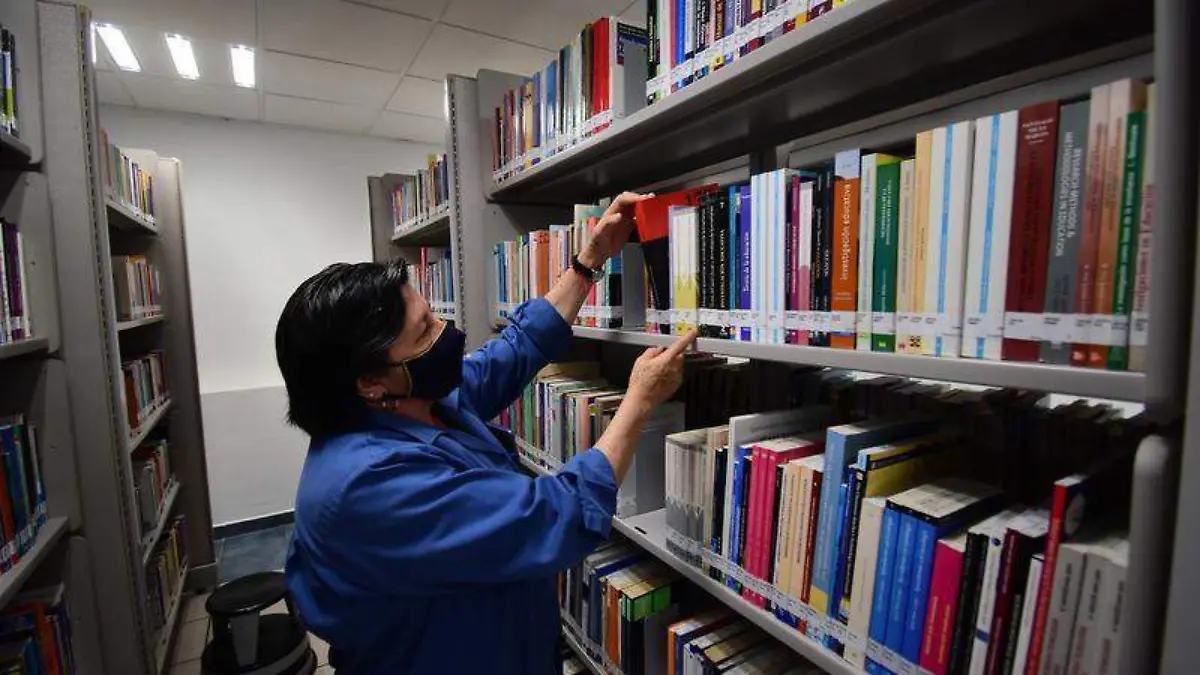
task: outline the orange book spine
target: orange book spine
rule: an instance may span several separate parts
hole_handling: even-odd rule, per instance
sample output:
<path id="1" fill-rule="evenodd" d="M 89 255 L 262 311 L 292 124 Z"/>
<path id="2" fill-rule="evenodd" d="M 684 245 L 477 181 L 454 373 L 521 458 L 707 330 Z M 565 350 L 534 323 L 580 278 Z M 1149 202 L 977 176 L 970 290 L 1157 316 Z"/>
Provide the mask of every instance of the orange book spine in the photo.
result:
<path id="1" fill-rule="evenodd" d="M 834 184 L 833 237 L 836 264 L 833 271 L 831 303 L 831 311 L 848 319 L 842 322 L 842 331 L 835 324 L 831 339 L 831 347 L 852 350 L 856 348 L 856 338 L 854 319 L 857 308 L 859 206 L 860 202 L 859 153 L 852 150 L 844 163 L 840 154 L 836 162 L 839 172 Z M 851 164 L 855 165 L 852 172 L 843 173 L 843 164 L 848 172 Z"/>

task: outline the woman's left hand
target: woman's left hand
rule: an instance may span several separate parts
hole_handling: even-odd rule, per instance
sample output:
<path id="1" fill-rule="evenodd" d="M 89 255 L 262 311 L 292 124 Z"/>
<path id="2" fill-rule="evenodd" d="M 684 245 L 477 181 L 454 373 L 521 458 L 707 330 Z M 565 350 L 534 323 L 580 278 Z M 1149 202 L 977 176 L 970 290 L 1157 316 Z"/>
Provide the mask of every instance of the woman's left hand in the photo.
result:
<path id="1" fill-rule="evenodd" d="M 597 268 L 622 249 L 629 239 L 634 227 L 634 205 L 655 195 L 651 194 L 642 195 L 625 191 L 614 199 L 601 218 L 590 240 L 578 256 L 580 262 L 590 268 Z"/>

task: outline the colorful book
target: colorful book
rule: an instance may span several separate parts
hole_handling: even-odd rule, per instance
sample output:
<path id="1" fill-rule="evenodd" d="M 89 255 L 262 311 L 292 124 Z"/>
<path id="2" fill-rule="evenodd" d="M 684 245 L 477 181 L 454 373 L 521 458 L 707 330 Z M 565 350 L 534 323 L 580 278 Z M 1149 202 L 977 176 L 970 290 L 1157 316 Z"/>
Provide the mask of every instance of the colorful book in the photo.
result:
<path id="1" fill-rule="evenodd" d="M 835 177 L 833 185 L 833 268 L 830 306 L 832 327 L 830 346 L 839 349 L 856 349 L 856 313 L 859 309 L 857 295 L 859 283 L 858 258 L 859 237 L 861 152 L 857 150 L 838 152 L 835 158 Z"/>
<path id="2" fill-rule="evenodd" d="M 875 154 L 864 158 L 862 201 L 860 206 L 866 225 L 860 225 L 860 236 L 866 237 L 867 245 L 861 244 L 859 303 L 867 317 L 859 329 L 859 349 L 893 353 L 896 349 L 896 328 L 899 233 L 902 206 L 901 199 L 902 162 L 898 157 Z M 869 186 L 866 177 L 869 171 L 874 177 Z M 864 331 L 868 334 L 864 348 L 862 336 Z"/>
<path id="3" fill-rule="evenodd" d="M 1139 219 L 1130 322 L 1129 347 L 1129 370 L 1141 372 L 1145 370 L 1146 364 L 1149 328 L 1150 286 L 1150 264 L 1153 235 L 1155 176 L 1155 145 L 1156 83 L 1147 85 L 1146 128 Z"/>

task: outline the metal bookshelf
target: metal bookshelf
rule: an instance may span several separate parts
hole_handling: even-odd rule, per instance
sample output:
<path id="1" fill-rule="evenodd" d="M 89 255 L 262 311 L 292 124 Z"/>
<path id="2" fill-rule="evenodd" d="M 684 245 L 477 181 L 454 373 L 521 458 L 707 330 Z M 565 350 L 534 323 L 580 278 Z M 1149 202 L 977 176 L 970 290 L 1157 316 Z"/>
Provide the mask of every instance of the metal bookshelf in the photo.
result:
<path id="1" fill-rule="evenodd" d="M 0 577 L 0 606 L 6 606 L 20 590 L 29 578 L 50 555 L 69 528 L 67 519 L 63 517 L 50 518 L 40 531 L 34 545 L 22 558 Z"/>
<path id="2" fill-rule="evenodd" d="M 0 360 L 16 358 L 27 355 L 39 353 L 47 351 L 49 346 L 49 342 L 46 338 L 34 337 L 34 338 L 11 342 L 11 343 L 0 344 Z"/>
<path id="3" fill-rule="evenodd" d="M 165 314 L 127 321 L 118 321 L 117 326 L 118 333 L 162 322 L 166 320 Z"/>
<path id="4" fill-rule="evenodd" d="M 23 170 L 31 167 L 31 151 L 28 145 L 19 138 L 7 132 L 0 132 L 0 169 L 7 170 Z"/>
<path id="5" fill-rule="evenodd" d="M 162 535 L 164 529 L 169 521 L 174 508 L 175 501 L 179 493 L 179 483 L 172 478 L 170 484 L 157 514 L 155 526 L 141 541 L 142 555 L 142 565 L 149 564 L 154 549 Z"/>
<path id="6" fill-rule="evenodd" d="M 416 244 L 426 241 L 441 238 L 447 233 L 450 219 L 450 205 L 446 203 L 427 216 L 402 223 L 395 230 L 391 239 L 392 243 L 402 246 Z"/>
<path id="7" fill-rule="evenodd" d="M 180 162 L 142 150 L 125 149 L 154 179 L 154 220 L 110 198 L 103 187 L 95 77 L 90 51 L 91 12 L 77 5 L 55 1 L 20 0 L 37 24 L 31 30 L 40 60 L 28 59 L 43 98 L 41 119 L 48 194 L 48 213 L 52 207 L 54 236 L 48 248 L 56 271 L 48 276 L 59 292 L 62 343 L 52 337 L 49 349 L 65 362 L 57 392 L 72 405 L 64 426 L 86 443 L 69 453 L 80 467 L 74 489 L 78 505 L 70 558 L 86 566 L 71 578 L 89 580 L 91 603 L 81 616 L 94 634 L 95 647 L 81 663 L 90 673 L 158 674 L 178 622 L 178 603 L 186 590 L 215 586 L 216 578 L 187 263 Z M 172 516 L 186 514 L 188 567 L 163 630 L 152 631 L 147 606 L 146 556 Z M 147 541 L 137 515 L 131 452 L 153 429 L 166 432 L 175 480 L 158 515 L 158 524 Z M 160 269 L 166 322 L 158 318 L 128 322 L 117 321 L 111 255 L 144 255 Z M 135 430 L 128 422 L 122 362 L 156 350 L 164 351 L 170 400 L 159 405 Z M 157 323 L 153 330 L 135 328 Z"/>
<path id="8" fill-rule="evenodd" d="M 728 356 L 1137 402 L 1167 430 L 1141 444 L 1132 481 L 1131 556 L 1123 615 L 1122 673 L 1183 673 L 1195 669 L 1191 609 L 1200 602 L 1200 544 L 1189 534 L 1200 528 L 1200 427 L 1187 414 L 1200 405 L 1200 362 L 1189 357 L 1200 348 L 1200 326 L 1192 307 L 1200 285 L 1196 277 L 1200 126 L 1200 5 L 1186 0 L 1157 0 L 1152 3 L 1016 0 L 854 0 L 625 119 L 605 131 L 509 177 L 492 174 L 492 114 L 503 93 L 523 78 L 483 69 L 475 78 L 449 77 L 451 159 L 461 306 L 471 345 L 482 343 L 494 324 L 492 246 L 557 221 L 548 209 L 593 201 L 627 190 L 664 190 L 782 168 L 810 166 L 846 149 L 903 150 L 920 130 L 1043 101 L 1083 96 L 1093 86 L 1125 77 L 1154 78 L 1158 87 L 1158 144 L 1148 363 L 1145 373 L 1099 371 L 1030 363 L 992 362 L 701 339 L 697 349 Z M 843 661 L 783 627 L 776 619 L 726 592 L 665 550 L 665 532 L 653 513 L 615 522 L 616 528 L 829 672 L 853 672 Z M 628 358 L 606 359 L 608 353 L 669 343 L 673 337 L 641 332 L 575 327 L 575 336 L 598 350 L 606 367 L 627 367 Z M 514 216 L 529 208 L 542 208 L 533 218 Z M 867 644 L 885 662 L 889 655 Z"/>

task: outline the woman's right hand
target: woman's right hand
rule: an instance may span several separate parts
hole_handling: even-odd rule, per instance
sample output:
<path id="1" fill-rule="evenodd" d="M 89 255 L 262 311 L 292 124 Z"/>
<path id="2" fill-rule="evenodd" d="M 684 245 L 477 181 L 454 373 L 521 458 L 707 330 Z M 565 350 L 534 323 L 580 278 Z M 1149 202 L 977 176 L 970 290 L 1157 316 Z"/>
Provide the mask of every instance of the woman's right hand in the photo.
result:
<path id="1" fill-rule="evenodd" d="M 646 350 L 635 362 L 631 371 L 627 394 L 644 407 L 644 411 L 648 413 L 669 399 L 681 385 L 683 376 L 684 353 L 689 345 L 696 339 L 697 333 L 695 329 L 690 329 L 668 348 L 656 347 Z"/>

